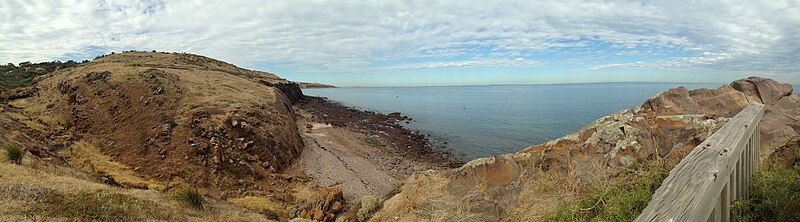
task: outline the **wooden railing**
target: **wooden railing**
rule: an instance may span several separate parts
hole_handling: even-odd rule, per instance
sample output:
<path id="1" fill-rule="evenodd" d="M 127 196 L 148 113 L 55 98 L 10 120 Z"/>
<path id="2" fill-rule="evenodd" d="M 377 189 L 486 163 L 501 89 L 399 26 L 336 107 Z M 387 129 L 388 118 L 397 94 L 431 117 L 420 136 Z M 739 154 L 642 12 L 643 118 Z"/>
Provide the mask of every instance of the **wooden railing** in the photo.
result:
<path id="1" fill-rule="evenodd" d="M 731 213 L 730 205 L 732 201 L 739 199 L 747 199 L 749 181 L 758 161 L 760 138 L 758 131 L 758 124 L 764 112 L 764 104 L 751 104 L 730 120 L 720 129 L 694 149 L 674 168 L 656 191 L 648 205 L 635 221 L 734 221 L 735 217 Z"/>

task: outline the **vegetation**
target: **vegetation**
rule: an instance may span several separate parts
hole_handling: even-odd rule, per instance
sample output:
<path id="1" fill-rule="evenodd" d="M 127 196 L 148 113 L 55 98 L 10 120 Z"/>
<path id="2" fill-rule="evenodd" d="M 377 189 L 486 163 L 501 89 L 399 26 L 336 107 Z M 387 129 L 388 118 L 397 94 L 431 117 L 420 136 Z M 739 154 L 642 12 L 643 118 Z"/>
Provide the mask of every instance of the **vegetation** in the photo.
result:
<path id="1" fill-rule="evenodd" d="M 370 217 L 376 208 L 377 206 L 377 200 L 374 196 L 368 195 L 361 198 L 361 206 L 357 212 L 357 217 L 358 221 L 367 221 Z"/>
<path id="2" fill-rule="evenodd" d="M 4 145 L 5 154 L 5 158 L 15 164 L 21 165 L 24 154 L 24 150 L 21 149 L 18 145 L 11 143 Z"/>
<path id="3" fill-rule="evenodd" d="M 205 205 L 205 200 L 202 193 L 195 187 L 188 186 L 178 190 L 174 195 L 176 199 L 183 202 L 188 204 L 198 209 L 203 209 Z"/>
<path id="4" fill-rule="evenodd" d="M 83 191 L 76 193 L 68 193 L 52 192 L 43 197 L 42 201 L 38 202 L 30 209 L 28 214 L 59 218 L 64 218 L 73 219 L 79 221 L 142 221 L 144 215 L 151 215 L 155 212 L 154 203 L 122 194 L 98 190 L 94 191 Z"/>
<path id="5" fill-rule="evenodd" d="M 579 198 L 576 201 L 559 206 L 557 210 L 546 218 L 547 221 L 633 221 L 647 205 L 655 191 L 661 184 L 662 181 L 668 176 L 669 172 L 677 163 L 677 161 L 664 161 L 658 160 L 622 173 L 618 176 L 610 179 L 603 184 L 597 183 L 588 186 L 587 191 Z"/>
<path id="6" fill-rule="evenodd" d="M 769 170 L 756 170 L 752 178 L 750 185 L 750 199 L 736 201 L 732 204 L 732 208 L 736 216 L 739 221 L 800 221 L 800 148 L 799 146 L 788 166 L 781 166 L 775 162 Z"/>
<path id="7" fill-rule="evenodd" d="M 89 61 L 85 60 L 82 62 L 77 62 L 70 60 L 66 62 L 57 61 L 38 63 L 24 62 L 17 65 L 10 63 L 6 65 L 0 65 L 0 91 L 5 90 L 33 85 L 35 82 L 35 77 L 53 72 L 57 70 L 76 66 Z"/>

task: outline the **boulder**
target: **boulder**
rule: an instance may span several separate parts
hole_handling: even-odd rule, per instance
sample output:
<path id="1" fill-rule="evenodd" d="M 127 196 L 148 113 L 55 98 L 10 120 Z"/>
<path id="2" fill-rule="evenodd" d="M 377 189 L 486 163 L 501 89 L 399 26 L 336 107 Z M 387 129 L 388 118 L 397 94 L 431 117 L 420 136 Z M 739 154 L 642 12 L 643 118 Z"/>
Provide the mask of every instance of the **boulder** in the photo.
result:
<path id="1" fill-rule="evenodd" d="M 777 112 L 782 113 L 788 116 L 796 119 L 800 117 L 800 103 L 800 95 L 796 94 L 791 94 L 780 99 L 775 103 L 773 107 Z"/>
<path id="2" fill-rule="evenodd" d="M 297 216 L 307 219 L 326 222 L 335 220 L 334 215 L 343 209 L 344 199 L 341 188 L 337 187 L 333 187 L 331 188 L 321 188 L 314 190 L 314 193 L 300 200 L 300 210 L 294 210 L 301 213 Z"/>
<path id="3" fill-rule="evenodd" d="M 773 107 L 767 107 L 760 123 L 759 130 L 762 136 L 761 139 L 761 154 L 768 155 L 778 149 L 785 148 L 789 146 L 795 146 L 800 140 L 800 134 L 793 129 L 800 129 L 800 122 L 796 119 L 799 116 L 788 116 L 784 113 L 780 112 L 780 110 Z M 799 103 L 794 106 L 800 105 Z"/>
<path id="4" fill-rule="evenodd" d="M 759 102 L 768 105 L 774 105 L 779 99 L 792 93 L 793 89 L 790 84 L 780 83 L 771 79 L 756 77 L 748 77 L 750 78 L 737 80 L 730 84 L 733 88 L 744 93 L 749 98 L 751 102 Z"/>
<path id="5" fill-rule="evenodd" d="M 724 85 L 716 89 L 708 89 L 702 88 L 689 91 L 689 94 L 692 98 L 700 107 L 704 115 L 711 118 L 720 117 L 732 117 L 744 107 L 750 103 L 746 95 L 740 91 L 739 91 L 728 85 Z"/>
<path id="6" fill-rule="evenodd" d="M 677 87 L 661 93 L 649 99 L 643 104 L 643 108 L 647 111 L 651 111 L 658 116 L 667 115 L 692 115 L 703 114 L 699 106 L 692 98 L 686 88 L 682 87 Z"/>

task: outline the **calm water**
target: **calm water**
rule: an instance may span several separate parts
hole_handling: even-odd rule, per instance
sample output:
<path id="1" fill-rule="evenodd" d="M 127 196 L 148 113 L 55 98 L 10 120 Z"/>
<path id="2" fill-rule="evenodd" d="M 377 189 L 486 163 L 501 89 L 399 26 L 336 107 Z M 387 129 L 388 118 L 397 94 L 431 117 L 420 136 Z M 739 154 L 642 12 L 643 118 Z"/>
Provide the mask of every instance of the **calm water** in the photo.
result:
<path id="1" fill-rule="evenodd" d="M 436 146 L 451 150 L 467 159 L 512 152 L 575 132 L 585 125 L 599 118 L 623 109 L 642 104 L 646 99 L 662 91 L 679 86 L 690 88 L 715 88 L 723 84 L 640 83 L 600 83 L 595 84 L 519 85 L 479 86 L 415 87 L 350 88 L 304 89 L 304 94 L 324 97 L 351 106 L 387 113 L 392 112 L 400 112 L 415 119 L 407 126 L 430 135 Z"/>

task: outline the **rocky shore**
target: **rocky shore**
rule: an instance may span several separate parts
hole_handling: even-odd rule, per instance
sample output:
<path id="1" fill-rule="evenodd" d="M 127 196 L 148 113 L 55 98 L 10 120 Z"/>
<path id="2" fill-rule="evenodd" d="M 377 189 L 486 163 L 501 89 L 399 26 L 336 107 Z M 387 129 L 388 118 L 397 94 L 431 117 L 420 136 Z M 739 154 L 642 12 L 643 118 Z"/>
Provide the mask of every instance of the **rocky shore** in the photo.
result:
<path id="1" fill-rule="evenodd" d="M 368 135 L 367 141 L 370 145 L 378 147 L 389 156 L 406 159 L 436 168 L 450 168 L 459 166 L 464 163 L 457 160 L 453 154 L 446 151 L 434 149 L 427 136 L 417 131 L 413 131 L 402 126 L 401 122 L 413 121 L 412 119 L 397 112 L 385 114 L 348 107 L 324 98 L 308 96 L 304 102 L 299 104 L 300 108 L 312 115 L 313 121 L 347 129 Z M 371 159 L 380 160 L 389 158 L 373 155 Z M 411 174 L 414 170 L 407 169 L 405 174 Z"/>

